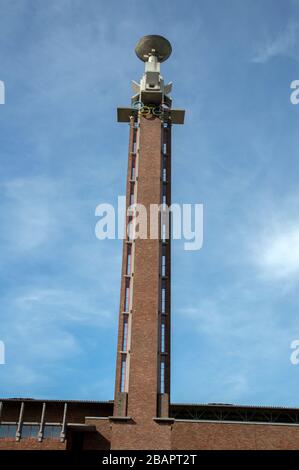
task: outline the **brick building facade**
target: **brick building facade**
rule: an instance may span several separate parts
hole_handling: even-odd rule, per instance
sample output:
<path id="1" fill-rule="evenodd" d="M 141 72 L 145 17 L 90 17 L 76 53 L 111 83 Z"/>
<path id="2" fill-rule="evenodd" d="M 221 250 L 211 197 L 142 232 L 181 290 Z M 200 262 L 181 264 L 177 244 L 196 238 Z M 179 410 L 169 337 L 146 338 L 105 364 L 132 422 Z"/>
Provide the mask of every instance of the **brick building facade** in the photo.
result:
<path id="1" fill-rule="evenodd" d="M 184 110 L 173 109 L 170 96 L 171 84 L 165 85 L 160 72 L 160 63 L 167 59 L 171 52 L 171 46 L 167 40 L 159 36 L 146 36 L 139 41 L 136 48 L 137 55 L 145 64 L 145 72 L 139 84 L 133 82 L 134 95 L 129 108 L 118 108 L 118 121 L 129 123 L 129 144 L 126 195 L 127 204 L 126 225 L 126 235 L 123 245 L 119 323 L 116 364 L 115 393 L 113 401 L 101 402 L 17 399 L 3 399 L 0 403 L 0 449 L 98 449 L 295 449 L 299 448 L 299 410 L 295 409 L 238 406 L 219 404 L 200 405 L 170 404 L 170 378 L 171 260 L 169 215 L 165 209 L 171 205 L 171 132 L 174 124 L 184 124 Z M 161 213 L 153 226 L 153 220 L 147 219 L 145 234 L 140 237 L 140 210 L 138 205 L 142 205 L 147 214 L 152 214 L 151 207 L 158 207 Z"/>
<path id="2" fill-rule="evenodd" d="M 1 399 L 0 450 L 81 450 L 136 449 L 152 449 L 194 450 L 203 449 L 298 449 L 299 435 L 299 410 L 286 408 L 246 407 L 214 404 L 208 405 L 170 404 L 169 418 L 164 420 L 150 419 L 140 424 L 140 434 L 144 433 L 150 442 L 145 443 L 142 434 L 139 439 L 138 432 L 132 433 L 130 429 L 136 426 L 133 419 L 114 422 L 113 415 L 114 401 L 103 402 L 81 401 L 37 400 L 19 399 Z"/>

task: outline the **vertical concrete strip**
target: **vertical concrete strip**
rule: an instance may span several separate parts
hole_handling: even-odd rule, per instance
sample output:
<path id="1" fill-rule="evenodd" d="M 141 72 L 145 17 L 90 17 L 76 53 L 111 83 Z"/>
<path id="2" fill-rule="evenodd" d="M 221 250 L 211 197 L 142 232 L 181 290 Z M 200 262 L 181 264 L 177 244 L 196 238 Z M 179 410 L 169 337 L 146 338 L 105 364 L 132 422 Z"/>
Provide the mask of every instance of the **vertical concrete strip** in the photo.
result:
<path id="1" fill-rule="evenodd" d="M 16 441 L 19 441 L 21 437 L 22 423 L 23 423 L 24 407 L 25 405 L 23 401 L 22 400 L 20 407 L 19 417 L 17 425 L 16 437 Z"/>

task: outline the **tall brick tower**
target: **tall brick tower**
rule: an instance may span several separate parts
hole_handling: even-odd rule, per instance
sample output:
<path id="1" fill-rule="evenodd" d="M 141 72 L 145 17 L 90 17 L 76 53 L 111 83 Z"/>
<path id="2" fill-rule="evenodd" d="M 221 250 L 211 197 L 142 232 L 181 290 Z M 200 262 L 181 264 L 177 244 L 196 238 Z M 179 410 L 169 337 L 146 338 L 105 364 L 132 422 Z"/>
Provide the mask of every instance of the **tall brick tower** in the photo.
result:
<path id="1" fill-rule="evenodd" d="M 165 85 L 160 72 L 160 64 L 170 56 L 172 50 L 169 41 L 160 36 L 150 35 L 142 38 L 138 43 L 135 50 L 137 55 L 145 64 L 145 71 L 140 83 L 132 82 L 135 94 L 131 100 L 131 107 L 118 109 L 118 122 L 129 122 L 130 128 L 127 181 L 126 190 L 126 237 L 123 244 L 122 272 L 115 389 L 114 415 L 111 419 L 112 423 L 112 448 L 144 449 L 149 448 L 170 448 L 169 410 L 170 390 L 170 279 L 171 271 L 170 230 L 165 209 L 171 205 L 171 124 L 183 124 L 185 111 L 172 109 L 171 99 L 168 95 L 172 87 L 171 83 Z M 145 208 L 147 216 L 147 225 L 144 232 L 138 234 L 137 215 L 141 215 L 139 208 L 141 204 Z M 156 225 L 151 217 L 153 207 L 160 207 L 160 216 L 156 218 Z"/>

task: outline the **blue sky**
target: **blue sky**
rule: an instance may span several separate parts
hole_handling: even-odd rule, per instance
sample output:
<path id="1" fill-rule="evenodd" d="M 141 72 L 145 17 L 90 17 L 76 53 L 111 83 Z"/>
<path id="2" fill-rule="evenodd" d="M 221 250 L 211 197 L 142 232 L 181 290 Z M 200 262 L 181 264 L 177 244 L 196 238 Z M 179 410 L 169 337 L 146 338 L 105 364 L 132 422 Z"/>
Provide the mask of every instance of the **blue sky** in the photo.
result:
<path id="1" fill-rule="evenodd" d="M 172 42 L 173 54 L 161 69 L 166 81 L 174 80 L 173 105 L 186 108 L 186 124 L 173 129 L 173 202 L 204 203 L 204 246 L 199 252 L 183 251 L 183 241 L 173 242 L 172 296 L 172 402 L 216 402 L 248 404 L 298 406 L 299 367 L 290 364 L 290 343 L 299 337 L 299 190 L 298 186 L 299 106 L 290 104 L 290 83 L 299 77 L 299 1 L 283 0 L 192 0 L 136 1 L 0 0 L 0 78 L 6 85 L 6 104 L 0 107 L 0 278 L 0 339 L 6 343 L 6 364 L 0 366 L 0 396 L 105 400 L 113 398 L 114 374 L 121 260 L 121 241 L 98 241 L 95 236 L 95 208 L 100 202 L 116 203 L 117 196 L 124 194 L 127 153 L 128 126 L 116 123 L 116 107 L 130 104 L 130 79 L 139 80 L 144 67 L 134 54 L 134 44 L 144 34 L 162 34 Z"/>

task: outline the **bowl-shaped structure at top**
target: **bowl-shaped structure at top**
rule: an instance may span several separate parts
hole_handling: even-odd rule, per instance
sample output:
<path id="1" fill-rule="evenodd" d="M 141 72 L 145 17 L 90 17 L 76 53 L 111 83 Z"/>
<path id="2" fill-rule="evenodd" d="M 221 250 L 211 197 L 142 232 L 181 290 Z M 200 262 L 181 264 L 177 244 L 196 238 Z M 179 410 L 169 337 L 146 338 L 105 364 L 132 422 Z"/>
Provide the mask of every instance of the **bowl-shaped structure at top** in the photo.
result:
<path id="1" fill-rule="evenodd" d="M 157 35 L 148 35 L 141 38 L 138 42 L 135 48 L 135 52 L 139 59 L 145 62 L 147 61 L 149 56 L 154 55 L 158 57 L 159 62 L 163 62 L 168 59 L 172 52 L 172 48 L 170 42 L 165 38 L 161 36 Z"/>

